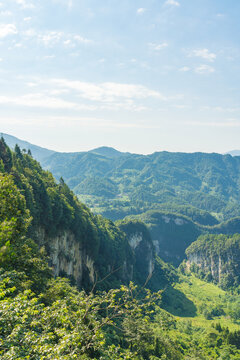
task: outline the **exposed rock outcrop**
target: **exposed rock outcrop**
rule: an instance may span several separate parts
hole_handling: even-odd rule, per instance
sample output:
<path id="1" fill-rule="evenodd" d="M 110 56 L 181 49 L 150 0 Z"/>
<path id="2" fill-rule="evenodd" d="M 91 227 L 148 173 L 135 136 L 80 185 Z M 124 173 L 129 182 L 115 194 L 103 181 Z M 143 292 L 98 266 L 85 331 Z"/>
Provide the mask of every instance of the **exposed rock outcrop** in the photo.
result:
<path id="1" fill-rule="evenodd" d="M 65 231 L 59 232 L 55 237 L 49 237 L 43 228 L 38 228 L 35 234 L 35 238 L 40 246 L 45 246 L 49 257 L 49 263 L 53 270 L 54 276 L 66 276 L 74 280 L 79 287 L 87 284 L 92 285 L 96 282 L 98 278 L 99 268 L 98 259 L 94 259 L 89 255 L 84 247 L 76 238 L 74 234 L 69 231 Z M 150 238 L 146 238 L 146 235 L 142 232 L 136 232 L 132 231 L 127 237 L 129 244 L 129 250 L 132 254 L 132 257 L 127 257 L 123 260 L 119 270 L 119 277 L 122 282 L 126 283 L 132 280 L 136 280 L 136 276 L 139 281 L 142 275 L 144 281 L 151 275 L 154 269 L 154 249 Z M 107 270 L 107 275 L 110 274 L 116 270 L 111 262 L 109 258 L 109 263 L 104 265 Z"/>
<path id="2" fill-rule="evenodd" d="M 93 284 L 95 280 L 95 266 L 94 261 L 86 252 L 86 251 L 81 244 L 76 238 L 74 234 L 69 231 L 65 231 L 59 232 L 56 236 L 52 237 L 48 237 L 48 236 L 43 228 L 39 228 L 36 232 L 36 239 L 40 246 L 45 246 L 49 257 L 49 265 L 53 268 L 53 272 L 55 277 L 59 276 L 64 275 L 75 280 L 76 284 L 80 287 L 84 281 Z"/>
<path id="3" fill-rule="evenodd" d="M 119 226 L 122 231 L 127 235 L 128 242 L 134 254 L 134 275 L 135 279 L 141 283 L 143 283 L 149 278 L 150 278 L 154 270 L 155 264 L 155 252 L 153 243 L 151 237 L 147 228 L 144 224 L 140 222 L 135 220 L 136 221 L 126 220 L 128 221 L 119 222 Z"/>
<path id="4" fill-rule="evenodd" d="M 208 235 L 200 236 L 196 242 L 192 243 L 186 251 L 187 257 L 187 268 L 207 278 L 207 280 L 211 280 L 226 288 L 239 285 L 240 281 L 240 235 L 236 234 L 232 236 L 222 235 Z"/>

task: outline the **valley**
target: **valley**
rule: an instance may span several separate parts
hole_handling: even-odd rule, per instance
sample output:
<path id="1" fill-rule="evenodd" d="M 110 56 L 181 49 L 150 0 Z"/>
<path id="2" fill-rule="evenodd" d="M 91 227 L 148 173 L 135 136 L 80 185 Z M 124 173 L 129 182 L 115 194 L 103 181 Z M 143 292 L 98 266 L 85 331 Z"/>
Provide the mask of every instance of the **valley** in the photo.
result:
<path id="1" fill-rule="evenodd" d="M 240 279 L 239 265 L 240 245 L 240 220 L 238 216 L 239 182 L 239 158 L 228 155 L 210 154 L 182 154 L 160 153 L 147 156 L 120 153 L 112 149 L 104 148 L 87 153 L 65 154 L 43 152 L 48 156 L 40 161 L 46 170 L 36 161 L 26 145 L 23 150 L 17 145 L 11 151 L 2 137 L 0 144 L 0 164 L 1 168 L 0 189 L 0 354 L 2 359 L 17 358 L 72 359 L 133 359 L 138 360 L 177 359 L 240 359 L 240 322 L 239 303 Z M 78 199 L 85 196 L 92 205 L 92 211 Z M 109 212 L 109 219 L 101 215 Z M 54 168 L 53 176 L 48 170 Z M 102 206 L 97 208 L 95 200 Z"/>

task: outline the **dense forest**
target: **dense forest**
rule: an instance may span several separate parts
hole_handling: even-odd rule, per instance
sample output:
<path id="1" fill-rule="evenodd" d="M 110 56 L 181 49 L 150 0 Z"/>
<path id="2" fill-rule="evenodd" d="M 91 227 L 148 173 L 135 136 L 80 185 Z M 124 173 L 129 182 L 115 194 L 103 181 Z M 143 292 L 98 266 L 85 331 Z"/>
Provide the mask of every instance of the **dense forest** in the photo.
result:
<path id="1" fill-rule="evenodd" d="M 240 157 L 228 155 L 197 153 L 192 154 L 161 152 L 148 155 L 140 155 L 120 152 L 112 148 L 104 147 L 81 153 L 60 153 L 45 149 L 20 141 L 22 147 L 32 150 L 45 169 L 52 171 L 55 178 L 59 180 L 63 178 L 80 200 L 86 204 L 96 214 L 101 214 L 112 221 L 121 220 L 127 217 L 144 222 L 148 227 L 158 255 L 165 261 L 170 262 L 174 265 L 179 265 L 184 258 L 186 248 L 202 234 L 212 233 L 232 235 L 240 231 L 239 204 L 240 196 L 239 189 L 240 167 Z M 4 134 L 9 144 L 13 147 L 18 139 Z"/>
<path id="2" fill-rule="evenodd" d="M 30 151 L 25 151 L 16 146 L 13 152 L 1 138 L 0 145 L 0 316 L 0 356 L 2 360 L 17 359 L 96 359 L 110 360 L 131 359 L 136 360 L 177 359 L 240 359 L 240 333 L 238 252 L 240 248 L 240 235 L 219 235 L 220 231 L 238 228 L 238 219 L 219 224 L 214 221 L 210 226 L 194 221 L 189 215 L 163 211 L 151 212 L 139 219 L 134 217 L 113 222 L 93 213 L 77 199 L 62 178 L 57 183 L 50 172 L 42 169 L 39 163 L 34 160 Z M 163 233 L 165 225 L 173 223 L 172 228 L 189 235 L 182 247 L 178 248 L 176 242 L 172 245 L 176 254 L 186 248 L 187 259 L 177 268 L 163 261 L 152 236 L 161 219 Z M 222 260 L 221 281 L 209 273 L 213 270 L 205 260 L 210 257 Z M 71 251 L 71 246 L 82 255 L 83 261 L 76 267 L 78 260 Z M 148 228 L 142 221 L 149 219 Z M 207 229 L 213 230 L 213 235 L 207 234 Z M 81 278 L 75 275 L 77 270 L 81 273 Z M 189 238 L 193 231 L 196 238 Z M 62 240 L 65 247 L 59 246 Z M 226 260 L 230 255 L 232 262 Z M 203 211 L 203 216 L 210 216 Z M 200 254 L 202 261 L 198 262 Z"/>
<path id="3" fill-rule="evenodd" d="M 124 153 L 113 154 L 96 150 L 91 152 L 66 154 L 54 153 L 42 161 L 43 166 L 53 172 L 56 178 L 64 177 L 67 183 L 73 190 L 78 195 L 97 212 L 115 220 L 131 214 L 139 214 L 149 210 L 164 210 L 189 216 L 193 220 L 205 225 L 213 225 L 220 221 L 226 220 L 239 215 L 239 186 L 240 158 L 228 155 L 197 153 L 190 154 L 161 152 L 148 155 L 140 155 Z"/>
<path id="4" fill-rule="evenodd" d="M 188 216 L 194 221 L 202 225 L 213 225 L 239 215 L 239 206 L 240 194 L 239 190 L 240 156 L 223 155 L 215 153 L 182 153 L 158 152 L 148 155 L 143 155 L 120 152 L 112 148 L 104 147 L 85 152 L 67 153 L 56 152 L 38 147 L 3 133 L 6 143 L 13 148 L 17 142 L 22 149 L 30 149 L 34 157 L 40 162 L 44 169 L 51 171 L 54 176 L 58 180 L 62 177 L 68 186 L 96 213 L 101 214 L 114 221 L 123 218 L 128 215 L 140 214 L 150 210 L 166 211 Z"/>

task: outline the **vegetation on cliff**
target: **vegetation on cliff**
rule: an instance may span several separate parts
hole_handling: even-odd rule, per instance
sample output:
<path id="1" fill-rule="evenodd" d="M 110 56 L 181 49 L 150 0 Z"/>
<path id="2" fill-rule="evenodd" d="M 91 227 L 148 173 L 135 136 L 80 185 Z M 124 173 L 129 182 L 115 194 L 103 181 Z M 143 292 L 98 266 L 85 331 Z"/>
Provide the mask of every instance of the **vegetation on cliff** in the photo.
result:
<path id="1" fill-rule="evenodd" d="M 30 154 L 25 153 L 16 145 L 14 153 L 8 148 L 3 139 L 0 139 L 0 151 L 1 169 L 3 176 L 9 178 L 15 184 L 15 188 L 21 194 L 29 219 L 29 225 L 26 229 L 27 235 L 37 241 L 37 229 L 43 228 L 49 239 L 64 231 L 68 231 L 74 234 L 76 239 L 89 257 L 96 262 L 96 268 L 99 278 L 104 278 L 107 274 L 112 273 L 111 280 L 119 282 L 122 277 L 122 268 L 123 262 L 127 260 L 133 261 L 132 256 L 131 249 L 124 234 L 110 221 L 100 216 L 94 216 L 86 206 L 78 201 L 76 197 L 61 178 L 59 184 L 57 184 L 51 173 L 42 169 L 39 163 L 34 160 Z M 50 243 L 43 244 L 48 254 L 50 250 Z M 85 285 L 93 286 L 86 280 Z"/>
<path id="2" fill-rule="evenodd" d="M 236 234 L 232 236 L 228 236 L 223 234 L 218 235 L 210 234 L 201 236 L 187 248 L 186 252 L 191 269 L 191 271 L 196 273 L 199 276 L 209 281 L 213 281 L 219 284 L 223 289 L 230 288 L 236 290 L 240 288 L 240 263 L 239 259 L 240 253 L 240 234 Z"/>
<path id="3" fill-rule="evenodd" d="M 240 158 L 228 155 L 197 153 L 192 154 L 161 152 L 148 155 L 141 155 L 125 153 L 118 153 L 118 157 L 109 152 L 102 152 L 97 150 L 93 152 L 88 152 L 65 154 L 55 153 L 44 159 L 43 166 L 52 171 L 56 178 L 63 176 L 69 186 L 96 212 L 115 220 L 128 215 L 137 214 L 150 210 L 164 210 L 188 216 L 194 221 L 204 225 L 214 225 L 219 221 L 226 220 L 239 214 L 239 200 L 240 196 L 239 189 Z M 111 204 L 107 201 L 111 197 Z"/>
<path id="4" fill-rule="evenodd" d="M 125 260 L 124 249 L 133 234 L 142 234 L 146 244 L 151 244 L 151 238 L 145 225 L 135 220 L 125 221 L 119 224 L 120 229 L 110 221 L 98 216 L 93 216 L 85 206 L 77 202 L 74 196 L 62 180 L 58 185 L 49 173 L 42 171 L 38 164 L 32 159 L 30 154 L 25 154 L 17 149 L 13 154 L 1 140 L 0 209 L 0 356 L 2 360 L 17 359 L 31 359 L 88 360 L 92 359 L 113 360 L 148 360 L 167 359 L 171 360 L 204 359 L 240 359 L 240 341 L 238 299 L 234 296 L 196 278 L 179 274 L 160 259 L 155 263 L 155 269 L 162 269 L 155 273 L 155 285 L 164 275 L 165 287 L 163 292 L 154 294 L 142 288 L 138 288 L 131 283 L 127 286 L 120 284 L 121 278 L 115 278 L 115 282 L 110 281 L 103 286 L 108 287 L 119 285 L 118 289 L 111 289 L 107 292 L 95 292 L 96 287 L 89 292 L 72 287 L 69 280 L 62 278 L 53 279 L 46 252 L 30 238 L 35 228 L 41 225 L 51 234 L 51 224 L 58 230 L 65 226 L 77 236 L 81 244 L 85 244 L 89 240 L 90 251 L 104 274 L 104 256 L 111 257 L 114 264 Z M 207 307 L 211 310 L 211 314 L 205 314 L 202 296 L 198 291 L 207 286 Z M 68 218 L 60 221 L 61 212 L 55 221 L 54 215 L 59 202 L 62 211 Z M 73 226 L 76 220 L 82 231 Z M 174 287 L 169 285 L 173 281 L 177 282 Z M 230 305 L 225 310 L 226 300 Z M 212 297 L 213 292 L 220 298 Z"/>

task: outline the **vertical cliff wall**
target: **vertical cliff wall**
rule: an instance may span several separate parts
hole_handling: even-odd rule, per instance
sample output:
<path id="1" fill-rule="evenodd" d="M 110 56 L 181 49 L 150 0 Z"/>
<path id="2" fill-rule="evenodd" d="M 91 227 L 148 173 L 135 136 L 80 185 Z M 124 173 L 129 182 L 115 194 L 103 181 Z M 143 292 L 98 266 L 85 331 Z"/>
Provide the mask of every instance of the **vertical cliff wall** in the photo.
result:
<path id="1" fill-rule="evenodd" d="M 211 280 L 226 288 L 233 286 L 238 286 L 240 283 L 240 234 L 236 234 L 232 236 L 222 235 L 224 234 L 216 235 L 209 234 L 200 236 L 196 242 L 192 243 L 186 251 L 187 257 L 187 268 L 195 272 L 202 276 L 205 276 L 207 280 Z"/>

